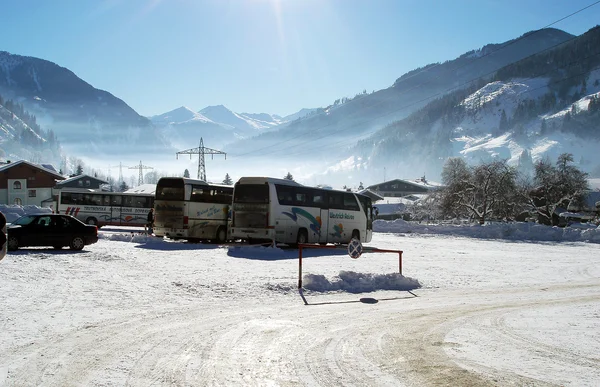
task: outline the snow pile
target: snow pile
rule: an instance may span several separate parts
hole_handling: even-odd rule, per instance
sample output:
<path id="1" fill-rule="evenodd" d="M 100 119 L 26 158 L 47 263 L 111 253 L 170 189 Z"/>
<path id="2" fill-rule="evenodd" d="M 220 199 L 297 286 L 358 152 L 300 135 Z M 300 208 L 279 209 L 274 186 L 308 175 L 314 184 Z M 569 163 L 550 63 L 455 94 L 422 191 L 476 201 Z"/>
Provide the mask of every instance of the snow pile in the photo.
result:
<path id="1" fill-rule="evenodd" d="M 376 220 L 373 225 L 375 232 L 431 234 L 438 234 L 454 236 L 460 236 L 484 239 L 496 239 L 538 241 L 575 242 L 585 242 L 600 243 L 600 227 L 592 223 L 577 224 L 577 227 L 555 227 L 532 223 L 515 222 L 511 223 L 502 223 L 488 222 L 483 225 L 477 224 L 423 224 L 399 219 L 392 221 Z"/>
<path id="2" fill-rule="evenodd" d="M 418 280 L 409 277 L 405 277 L 398 273 L 380 274 L 361 273 L 350 271 L 340 271 L 339 275 L 330 281 L 323 275 L 308 274 L 303 277 L 303 286 L 305 289 L 319 292 L 344 291 L 351 293 L 355 293 L 372 292 L 378 290 L 395 290 L 406 291 L 416 289 L 422 287 Z"/>

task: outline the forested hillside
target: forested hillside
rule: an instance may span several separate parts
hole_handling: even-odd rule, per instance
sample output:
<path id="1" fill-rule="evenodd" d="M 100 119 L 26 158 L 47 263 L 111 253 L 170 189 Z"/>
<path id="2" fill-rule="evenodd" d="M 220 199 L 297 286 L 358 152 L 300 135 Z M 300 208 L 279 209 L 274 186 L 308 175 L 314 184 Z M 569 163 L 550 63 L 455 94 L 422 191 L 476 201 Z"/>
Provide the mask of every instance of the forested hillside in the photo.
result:
<path id="1" fill-rule="evenodd" d="M 21 104 L 10 100 L 6 100 L 0 95 L 0 158 L 8 160 L 26 159 L 36 163 L 57 163 L 60 159 L 60 144 L 55 134 L 52 130 L 44 130 L 37 122 L 36 116 L 27 111 Z"/>

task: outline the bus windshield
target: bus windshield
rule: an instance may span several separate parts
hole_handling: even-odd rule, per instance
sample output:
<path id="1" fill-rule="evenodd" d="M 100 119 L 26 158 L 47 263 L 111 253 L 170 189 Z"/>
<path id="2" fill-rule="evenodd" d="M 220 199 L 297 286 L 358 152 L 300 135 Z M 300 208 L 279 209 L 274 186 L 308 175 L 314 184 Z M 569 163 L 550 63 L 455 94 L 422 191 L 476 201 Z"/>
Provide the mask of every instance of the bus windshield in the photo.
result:
<path id="1" fill-rule="evenodd" d="M 239 184 L 235 186 L 234 195 L 234 201 L 238 203 L 269 203 L 269 186 L 266 184 Z"/>
<path id="2" fill-rule="evenodd" d="M 180 200 L 180 201 L 185 199 L 185 190 L 182 179 L 168 179 L 162 178 L 156 188 L 156 192 L 155 197 L 159 200 Z"/>

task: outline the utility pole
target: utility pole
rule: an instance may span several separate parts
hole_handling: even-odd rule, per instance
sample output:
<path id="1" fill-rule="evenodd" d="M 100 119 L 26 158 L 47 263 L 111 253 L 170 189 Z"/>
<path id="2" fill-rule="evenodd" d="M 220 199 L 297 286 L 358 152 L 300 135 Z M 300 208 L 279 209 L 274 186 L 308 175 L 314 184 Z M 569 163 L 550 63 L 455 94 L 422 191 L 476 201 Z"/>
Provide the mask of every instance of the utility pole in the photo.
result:
<path id="1" fill-rule="evenodd" d="M 189 154 L 191 159 L 191 155 L 195 154 L 199 155 L 197 179 L 201 180 L 206 181 L 205 155 L 206 154 L 210 154 L 212 159 L 215 154 L 221 154 L 225 155 L 226 160 L 226 153 L 221 151 L 210 148 L 204 147 L 203 142 L 203 138 L 201 138 L 199 147 L 182 151 L 176 153 L 177 157 L 181 154 Z"/>
<path id="2" fill-rule="evenodd" d="M 128 168 L 127 166 L 123 166 L 121 162 L 120 162 L 118 166 L 109 166 L 109 176 L 111 175 L 110 172 L 110 168 L 117 167 L 119 167 L 119 173 L 118 182 L 119 184 L 123 182 L 123 175 L 122 168 L 124 167 Z"/>
<path id="3" fill-rule="evenodd" d="M 138 166 L 130 167 L 128 168 L 131 169 L 139 169 L 139 173 L 138 186 L 141 186 L 143 183 L 143 170 L 146 169 L 153 169 L 153 168 L 148 166 L 144 166 L 140 160 L 140 164 Z"/>

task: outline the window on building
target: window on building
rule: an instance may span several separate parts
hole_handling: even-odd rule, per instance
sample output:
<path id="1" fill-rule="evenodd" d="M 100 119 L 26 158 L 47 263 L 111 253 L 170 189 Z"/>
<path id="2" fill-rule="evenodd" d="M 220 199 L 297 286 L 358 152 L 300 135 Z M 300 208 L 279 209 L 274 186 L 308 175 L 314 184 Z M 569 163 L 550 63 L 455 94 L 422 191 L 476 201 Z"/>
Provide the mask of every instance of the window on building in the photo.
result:
<path id="1" fill-rule="evenodd" d="M 83 181 L 81 180 L 78 181 L 78 186 L 83 187 Z"/>
<path id="2" fill-rule="evenodd" d="M 22 204 L 22 200 L 19 198 L 15 198 L 14 203 L 16 205 L 17 205 L 21 206 Z"/>
<path id="3" fill-rule="evenodd" d="M 21 182 L 17 181 L 16 180 L 13 184 L 13 189 L 17 190 L 20 189 L 21 189 Z"/>
<path id="4" fill-rule="evenodd" d="M 28 192 L 28 196 L 31 197 L 36 197 L 36 190 L 29 190 Z"/>
<path id="5" fill-rule="evenodd" d="M 91 184 L 90 180 L 86 180 L 85 183 L 86 187 L 89 187 Z"/>

